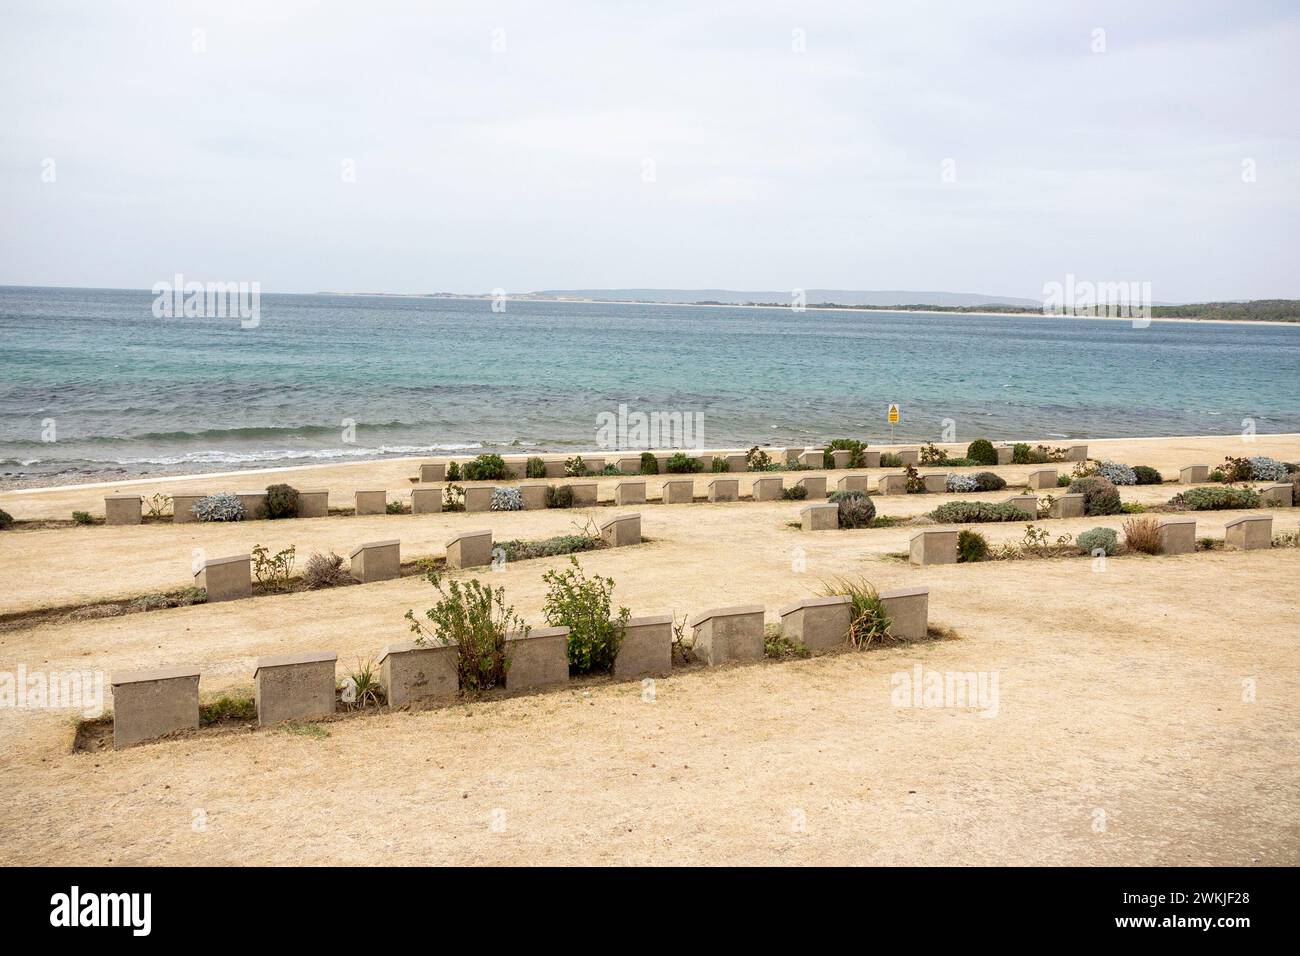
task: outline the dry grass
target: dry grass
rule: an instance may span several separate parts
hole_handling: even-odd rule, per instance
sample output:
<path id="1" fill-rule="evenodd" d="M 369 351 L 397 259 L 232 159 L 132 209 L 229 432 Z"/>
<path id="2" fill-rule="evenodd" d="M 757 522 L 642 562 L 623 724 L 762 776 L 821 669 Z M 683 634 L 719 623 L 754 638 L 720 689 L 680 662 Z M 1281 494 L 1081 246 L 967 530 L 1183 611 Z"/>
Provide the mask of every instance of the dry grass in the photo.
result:
<path id="1" fill-rule="evenodd" d="M 1160 545 L 1159 524 L 1156 518 L 1149 516 L 1142 516 L 1128 519 L 1123 524 L 1123 528 L 1125 543 L 1129 550 L 1153 555 L 1159 553 Z"/>

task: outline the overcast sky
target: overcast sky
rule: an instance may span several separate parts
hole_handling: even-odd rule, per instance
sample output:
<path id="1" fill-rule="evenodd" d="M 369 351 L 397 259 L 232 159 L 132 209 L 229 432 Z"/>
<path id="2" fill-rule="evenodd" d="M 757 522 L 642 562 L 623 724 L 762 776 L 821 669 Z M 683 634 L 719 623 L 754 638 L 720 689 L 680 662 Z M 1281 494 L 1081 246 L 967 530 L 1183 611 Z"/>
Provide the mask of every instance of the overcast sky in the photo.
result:
<path id="1" fill-rule="evenodd" d="M 1300 296 L 1300 5 L 1286 2 L 1151 2 L 632 3 L 136 2 L 7 2 L 0 12 L 0 284 L 144 287 L 181 271 L 188 279 L 260 281 L 263 291 L 521 291 L 556 287 L 807 288 L 948 290 L 1038 297 L 1049 280 L 1150 281 L 1155 300 Z"/>

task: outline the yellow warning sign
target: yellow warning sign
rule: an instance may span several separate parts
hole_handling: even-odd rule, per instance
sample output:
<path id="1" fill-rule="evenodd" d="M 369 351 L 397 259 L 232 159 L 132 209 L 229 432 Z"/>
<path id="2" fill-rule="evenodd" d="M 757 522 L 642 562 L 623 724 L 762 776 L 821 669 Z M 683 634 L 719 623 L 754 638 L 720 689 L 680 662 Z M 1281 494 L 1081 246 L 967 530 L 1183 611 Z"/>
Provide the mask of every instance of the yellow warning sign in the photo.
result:
<path id="1" fill-rule="evenodd" d="M 900 422 L 900 409 L 899 405 L 895 403 L 891 403 L 888 407 L 887 419 L 890 424 L 896 424 Z"/>

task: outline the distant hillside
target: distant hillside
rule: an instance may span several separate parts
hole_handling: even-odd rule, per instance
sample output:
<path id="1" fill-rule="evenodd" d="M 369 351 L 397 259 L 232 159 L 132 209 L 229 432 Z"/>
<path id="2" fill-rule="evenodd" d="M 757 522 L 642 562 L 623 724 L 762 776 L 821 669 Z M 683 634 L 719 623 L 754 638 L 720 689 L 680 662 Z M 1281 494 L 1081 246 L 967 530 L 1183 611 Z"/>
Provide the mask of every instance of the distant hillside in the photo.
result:
<path id="1" fill-rule="evenodd" d="M 833 303 L 846 306 L 883 307 L 923 304 L 950 307 L 968 307 L 1004 305 L 1041 309 L 1041 300 L 984 294 L 919 291 L 882 291 L 838 290 L 809 288 L 804 291 L 807 305 Z M 521 297 L 580 299 L 674 303 L 720 303 L 725 304 L 790 303 L 792 291 L 739 291 L 719 289 L 682 290 L 678 289 L 569 289 L 565 290 L 540 290 Z"/>

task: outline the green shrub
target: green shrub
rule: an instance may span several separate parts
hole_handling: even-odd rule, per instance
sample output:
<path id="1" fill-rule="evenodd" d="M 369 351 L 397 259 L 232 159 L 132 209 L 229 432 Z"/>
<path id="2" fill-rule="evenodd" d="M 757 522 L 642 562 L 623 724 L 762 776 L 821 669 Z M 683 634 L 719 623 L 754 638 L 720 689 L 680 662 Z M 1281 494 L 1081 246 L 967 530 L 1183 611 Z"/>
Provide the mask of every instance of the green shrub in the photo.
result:
<path id="1" fill-rule="evenodd" d="M 259 517 L 275 520 L 298 517 L 299 493 L 294 487 L 286 484 L 274 484 L 266 488 L 266 501 L 259 511 Z"/>
<path id="2" fill-rule="evenodd" d="M 850 598 L 851 617 L 849 633 L 849 640 L 857 649 L 864 649 L 874 643 L 880 643 L 891 637 L 890 630 L 891 622 L 875 587 L 862 578 L 855 580 L 840 578 L 829 584 L 823 585 L 822 594 L 826 596 L 846 596 Z"/>
<path id="3" fill-rule="evenodd" d="M 665 468 L 666 472 L 672 474 L 689 474 L 703 471 L 704 464 L 701 459 L 689 456 L 684 453 L 678 452 L 668 458 Z"/>
<path id="4" fill-rule="evenodd" d="M 940 523 L 971 523 L 1021 521 L 1025 520 L 1026 512 L 1009 503 L 996 503 L 973 501 L 955 501 L 943 504 L 929 514 L 932 519 Z"/>
<path id="5" fill-rule="evenodd" d="M 1084 494 L 1084 513 L 1088 516 L 1108 515 L 1120 513 L 1121 503 L 1119 492 L 1113 483 L 1098 474 L 1073 480 L 1068 487 L 1068 494 Z"/>
<path id="6" fill-rule="evenodd" d="M 85 511 L 72 511 L 72 520 L 78 525 L 93 525 L 93 520 L 90 514 Z"/>
<path id="7" fill-rule="evenodd" d="M 1134 502 L 1123 502 L 1121 505 L 1121 513 L 1126 514 L 1140 514 L 1145 512 L 1146 508 L 1142 504 Z"/>
<path id="8" fill-rule="evenodd" d="M 976 562 L 985 560 L 989 552 L 989 546 L 985 537 L 978 532 L 968 529 L 964 529 L 959 533 L 957 544 L 959 562 Z"/>
<path id="9" fill-rule="evenodd" d="M 725 457 L 714 456 L 711 462 L 711 471 L 715 473 L 723 473 L 730 472 L 730 461 Z"/>
<path id="10" fill-rule="evenodd" d="M 546 497 L 546 508 L 570 508 L 573 504 L 573 491 L 571 487 L 566 485 L 552 485 L 547 488 Z"/>
<path id="11" fill-rule="evenodd" d="M 1221 470 L 1216 468 L 1208 473 L 1207 477 L 1208 481 L 1217 483 L 1225 481 L 1227 475 Z"/>
<path id="12" fill-rule="evenodd" d="M 579 455 L 566 460 L 565 465 L 565 473 L 566 477 L 585 477 L 589 474 L 589 470 L 583 458 Z"/>
<path id="13" fill-rule="evenodd" d="M 1027 464 L 1031 463 L 1030 454 L 1030 446 L 1025 443 L 1015 443 L 1013 446 L 1013 452 L 1012 461 L 1016 464 Z"/>
<path id="14" fill-rule="evenodd" d="M 1088 554 L 1094 554 L 1099 550 L 1109 557 L 1117 553 L 1118 546 L 1118 533 L 1113 529 L 1101 527 L 1096 527 L 1080 534 L 1076 541 L 1078 547 Z"/>
<path id="15" fill-rule="evenodd" d="M 1058 475 L 1057 480 L 1057 487 L 1068 487 L 1074 479 L 1070 476 L 1066 475 Z"/>
<path id="16" fill-rule="evenodd" d="M 1170 507 L 1177 510 L 1197 511 L 1254 508 L 1259 507 L 1259 495 L 1253 489 L 1224 487 L 1214 488 L 1201 487 L 1190 489 L 1174 496 L 1169 503 Z"/>
<path id="17" fill-rule="evenodd" d="M 506 561 L 513 561 L 570 554 L 594 550 L 599 544 L 600 539 L 580 534 L 569 534 L 536 541 L 527 541 L 515 539 L 501 542 L 497 545 L 502 551 Z"/>
<path id="18" fill-rule="evenodd" d="M 1136 477 L 1136 484 L 1143 485 L 1161 484 L 1163 481 L 1163 477 L 1159 471 L 1151 467 L 1142 465 L 1132 467 Z"/>
<path id="19" fill-rule="evenodd" d="M 504 682 L 509 665 L 506 642 L 507 636 L 513 633 L 526 637 L 530 629 L 512 607 L 504 603 L 504 588 L 494 589 L 472 579 L 462 582 L 451 578 L 444 587 L 444 578 L 435 571 L 429 570 L 426 580 L 439 591 L 439 600 L 424 613 L 429 624 L 422 624 L 410 608 L 405 615 L 418 646 L 457 645 L 459 681 L 461 689 L 475 691 L 485 690 Z"/>
<path id="20" fill-rule="evenodd" d="M 760 472 L 780 469 L 780 464 L 773 462 L 768 454 L 757 446 L 752 446 L 746 454 L 746 460 L 747 470 Z"/>
<path id="21" fill-rule="evenodd" d="M 463 471 L 464 480 L 473 481 L 503 480 L 513 478 L 514 474 L 508 467 L 501 456 L 496 454 L 481 454 L 464 466 Z M 449 472 L 447 480 L 453 480 Z"/>
<path id="22" fill-rule="evenodd" d="M 447 484 L 444 489 L 442 508 L 443 511 L 452 512 L 462 512 L 465 510 L 464 501 L 465 490 L 462 486 L 453 484 Z"/>
<path id="23" fill-rule="evenodd" d="M 228 721 L 253 721 L 257 718 L 256 702 L 254 696 L 232 696 L 228 694 L 223 694 L 216 699 L 199 707 L 200 725 L 207 726 Z"/>
<path id="24" fill-rule="evenodd" d="M 902 459 L 900 454 L 889 452 L 882 452 L 880 459 L 880 466 L 883 468 L 891 468 L 902 467 Z"/>
<path id="25" fill-rule="evenodd" d="M 653 475 L 658 474 L 658 459 L 652 452 L 643 452 L 640 457 L 640 473 L 646 475 Z"/>
<path id="26" fill-rule="evenodd" d="M 824 451 L 824 467 L 828 469 L 832 468 L 834 464 L 833 452 L 837 450 L 847 450 L 852 453 L 847 467 L 852 468 L 864 467 L 865 463 L 864 451 L 867 447 L 867 443 L 854 439 L 841 438 L 832 440 Z"/>
<path id="27" fill-rule="evenodd" d="M 392 501 L 385 504 L 385 513 L 391 515 L 399 515 L 408 513 L 409 506 L 401 501 Z"/>
<path id="28" fill-rule="evenodd" d="M 526 460 L 525 471 L 526 477 L 530 479 L 541 479 L 546 477 L 546 464 L 542 457 L 532 456 Z"/>
<path id="29" fill-rule="evenodd" d="M 984 439 L 977 439 L 969 444 L 965 457 L 977 465 L 998 465 L 997 452 L 991 441 Z"/>
<path id="30" fill-rule="evenodd" d="M 256 543 L 251 552 L 252 572 L 258 583 L 271 592 L 284 592 L 290 590 L 292 569 L 294 564 L 296 550 L 293 545 L 272 555 L 266 547 Z"/>
<path id="31" fill-rule="evenodd" d="M 630 615 L 629 608 L 620 607 L 616 616 L 611 620 L 611 595 L 615 584 L 612 578 L 585 575 L 576 557 L 570 556 L 571 567 L 564 570 L 550 569 L 542 577 L 549 587 L 543 610 L 547 623 L 552 627 L 569 627 L 568 652 L 570 672 L 575 674 L 612 670 Z"/>
<path id="32" fill-rule="evenodd" d="M 998 491 L 1006 488 L 1006 481 L 994 472 L 978 472 L 974 476 L 977 491 Z"/>
<path id="33" fill-rule="evenodd" d="M 782 489 L 782 496 L 783 500 L 805 500 L 807 497 L 807 486 L 800 484 Z"/>
<path id="34" fill-rule="evenodd" d="M 457 461 L 452 461 L 447 464 L 445 479 L 449 482 L 464 480 L 462 474 L 462 470 L 460 465 Z"/>
<path id="35" fill-rule="evenodd" d="M 828 496 L 828 500 L 838 504 L 839 528 L 862 528 L 869 527 L 876 514 L 874 502 L 862 491 L 837 491 Z"/>
<path id="36" fill-rule="evenodd" d="M 13 525 L 14 521 L 13 517 L 6 511 L 0 508 L 0 530 L 5 530 L 9 528 Z"/>

